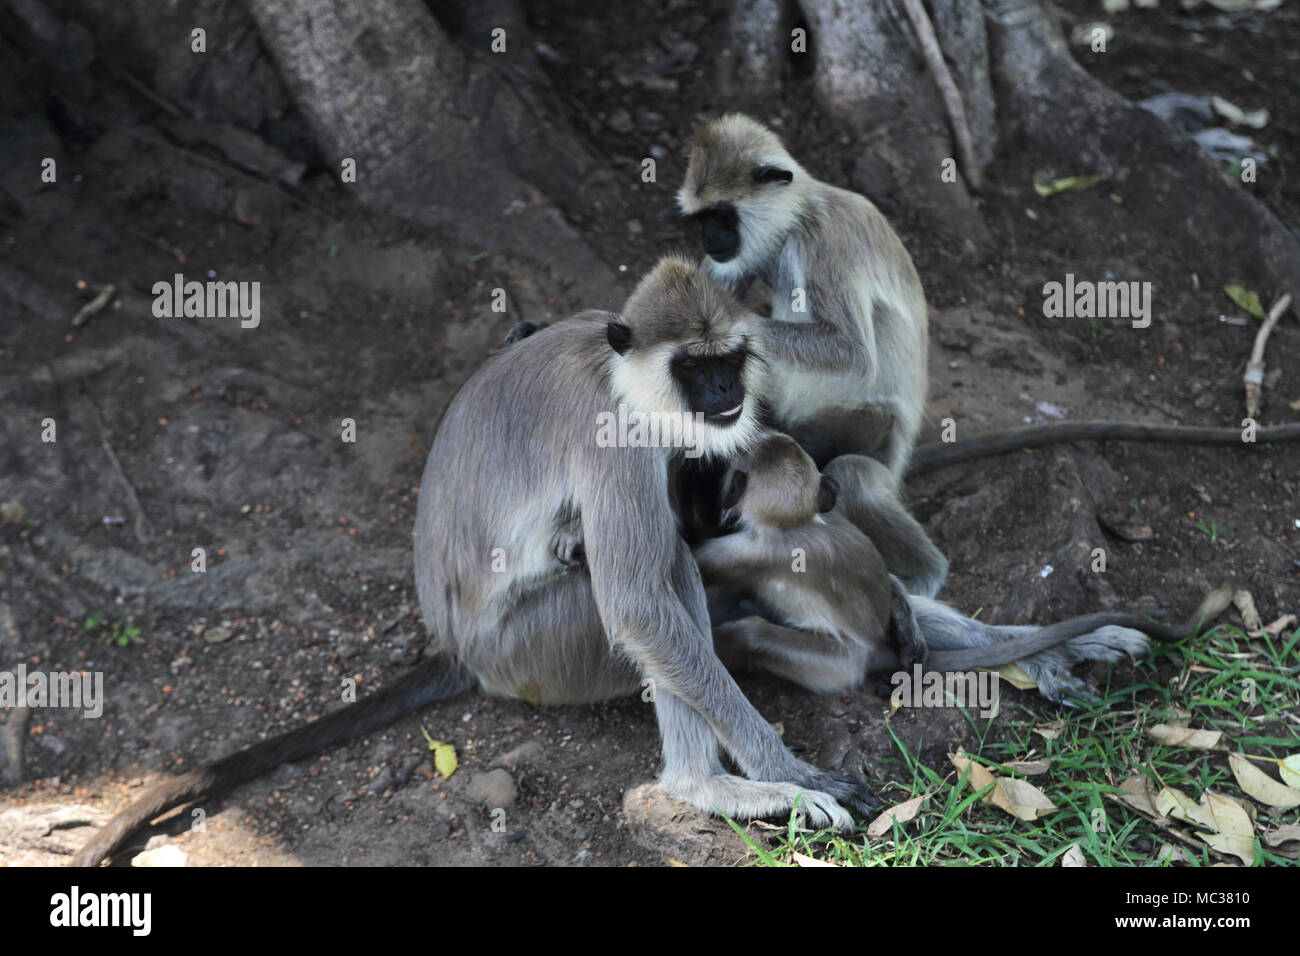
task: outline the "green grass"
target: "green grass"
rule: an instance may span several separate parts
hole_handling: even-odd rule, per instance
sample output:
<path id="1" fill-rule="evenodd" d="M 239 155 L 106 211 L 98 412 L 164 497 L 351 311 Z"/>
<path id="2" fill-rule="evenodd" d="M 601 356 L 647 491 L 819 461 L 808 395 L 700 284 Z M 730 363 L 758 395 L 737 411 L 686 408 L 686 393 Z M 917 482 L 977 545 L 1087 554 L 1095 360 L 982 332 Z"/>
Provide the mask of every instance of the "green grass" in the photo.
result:
<path id="1" fill-rule="evenodd" d="M 140 640 L 141 630 L 129 621 L 109 621 L 103 611 L 96 611 L 88 616 L 83 623 L 83 629 L 92 632 L 106 642 L 121 647 L 125 647 Z"/>
<path id="2" fill-rule="evenodd" d="M 1162 843 L 1183 849 L 1197 866 L 1220 861 L 1211 851 L 1171 839 L 1164 829 L 1106 796 L 1129 776 L 1144 775 L 1157 783 L 1181 789 L 1195 799 L 1207 788 L 1256 806 L 1256 865 L 1296 865 L 1258 839 L 1263 829 L 1300 821 L 1300 810 L 1265 807 L 1244 794 L 1229 769 L 1226 751 L 1206 751 L 1156 744 L 1145 728 L 1183 716 L 1188 726 L 1223 731 L 1232 751 L 1281 757 L 1300 751 L 1300 631 L 1280 637 L 1250 638 L 1238 629 L 1222 626 L 1202 636 L 1156 649 L 1152 660 L 1139 666 L 1138 682 L 1126 687 L 1104 687 L 1100 706 L 1061 709 L 1034 695 L 1019 694 L 1022 703 L 1010 704 L 1004 695 L 1001 715 L 986 720 L 963 711 L 975 732 L 969 755 L 1001 776 L 1021 776 L 1002 765 L 1029 755 L 1053 760 L 1047 772 L 1027 778 L 1061 809 L 1029 822 L 982 803 L 946 759 L 938 766 L 925 764 L 892 733 L 897 755 L 879 768 L 892 783 L 871 782 L 887 806 L 927 792 L 933 794 L 916 818 L 878 839 L 869 839 L 862 825 L 854 835 L 801 831 L 793 824 L 772 832 L 750 826 L 751 861 L 758 865 L 792 865 L 795 852 L 845 866 L 965 865 L 1052 866 L 1075 844 L 1090 866 L 1155 866 Z M 1050 723 L 1059 730 L 1053 741 L 1034 731 Z M 1195 831 L 1191 824 L 1175 824 L 1186 833 Z"/>
<path id="3" fill-rule="evenodd" d="M 1210 538 L 1211 543 L 1217 543 L 1221 537 L 1221 529 L 1217 529 L 1217 522 L 1212 520 L 1208 528 L 1204 522 L 1197 522 L 1195 528 Z"/>

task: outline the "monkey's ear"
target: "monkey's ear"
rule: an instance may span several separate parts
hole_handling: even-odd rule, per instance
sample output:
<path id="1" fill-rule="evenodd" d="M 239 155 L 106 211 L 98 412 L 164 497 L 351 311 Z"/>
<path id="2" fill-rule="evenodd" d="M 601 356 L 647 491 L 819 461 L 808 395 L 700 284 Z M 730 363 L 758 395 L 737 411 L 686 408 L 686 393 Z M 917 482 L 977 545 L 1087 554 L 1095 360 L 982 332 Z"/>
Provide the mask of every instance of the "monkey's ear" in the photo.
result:
<path id="1" fill-rule="evenodd" d="M 837 483 L 830 477 L 822 476 L 819 483 L 818 500 L 818 513 L 826 513 L 832 510 L 836 504 L 839 491 Z"/>
<path id="2" fill-rule="evenodd" d="M 770 165 L 759 165 L 753 169 L 753 179 L 757 184 L 774 183 L 789 184 L 793 177 L 793 171 Z"/>
<path id="3" fill-rule="evenodd" d="M 724 490 L 723 497 L 720 504 L 723 511 L 734 508 L 742 497 L 747 486 L 747 472 L 736 470 L 731 473 L 730 479 Z"/>
<path id="4" fill-rule="evenodd" d="M 625 323 L 612 321 L 607 324 L 607 339 L 612 349 L 620 355 L 624 354 L 630 346 L 632 337 L 632 331 Z"/>

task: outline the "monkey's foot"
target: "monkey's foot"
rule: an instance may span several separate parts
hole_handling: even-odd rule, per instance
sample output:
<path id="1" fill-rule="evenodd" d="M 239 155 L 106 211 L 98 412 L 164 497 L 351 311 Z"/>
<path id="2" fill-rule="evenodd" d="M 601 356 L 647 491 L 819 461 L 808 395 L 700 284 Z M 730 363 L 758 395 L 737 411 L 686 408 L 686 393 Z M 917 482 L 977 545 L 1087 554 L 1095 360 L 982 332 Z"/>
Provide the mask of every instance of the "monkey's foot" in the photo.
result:
<path id="1" fill-rule="evenodd" d="M 842 832 L 850 832 L 854 825 L 853 816 L 830 793 L 806 788 L 789 783 L 754 781 L 728 774 L 714 774 L 708 776 L 660 782 L 661 786 L 675 798 L 709 812 L 743 820 L 770 817 L 787 818 L 796 805 L 808 826 L 818 829 L 832 827 Z"/>
<path id="2" fill-rule="evenodd" d="M 831 794 L 838 802 L 846 806 L 864 820 L 871 820 L 882 807 L 881 801 L 861 782 L 850 776 L 818 770 L 808 784 L 818 790 Z"/>
<path id="3" fill-rule="evenodd" d="M 915 663 L 924 663 L 929 652 L 914 611 L 908 598 L 906 584 L 896 577 L 890 574 L 891 590 L 891 618 L 889 628 L 891 636 L 894 641 L 901 669 L 909 672 Z"/>
<path id="4" fill-rule="evenodd" d="M 908 594 L 932 599 L 936 598 L 946 580 L 947 575 L 945 567 L 943 574 L 929 574 L 917 577 L 901 579 L 904 587 Z"/>
<path id="5" fill-rule="evenodd" d="M 1036 684 L 1040 692 L 1052 701 L 1070 704 L 1069 697 L 1089 703 L 1099 701 L 1099 691 L 1089 683 L 1068 673 L 1070 665 L 1077 662 L 1094 660 L 1112 662 L 1144 656 L 1149 652 L 1150 642 L 1147 636 L 1136 630 L 1117 626 L 1105 626 L 1074 638 L 1055 648 L 1021 659 L 1016 662 Z"/>

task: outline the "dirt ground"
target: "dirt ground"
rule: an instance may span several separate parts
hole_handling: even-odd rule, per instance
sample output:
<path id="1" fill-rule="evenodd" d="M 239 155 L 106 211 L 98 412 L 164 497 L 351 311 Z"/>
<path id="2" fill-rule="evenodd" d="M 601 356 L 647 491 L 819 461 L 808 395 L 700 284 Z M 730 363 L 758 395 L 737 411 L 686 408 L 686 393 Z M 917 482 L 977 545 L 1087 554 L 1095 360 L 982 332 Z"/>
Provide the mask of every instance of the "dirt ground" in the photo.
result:
<path id="1" fill-rule="evenodd" d="M 26 741 L 22 783 L 0 793 L 0 812 L 52 804 L 80 807 L 48 835 L 0 843 L 1 861 L 55 865 L 90 832 L 77 824 L 121 808 L 143 781 L 195 765 L 323 712 L 347 676 L 372 689 L 418 658 L 424 637 L 411 577 L 410 536 L 424 455 L 449 397 L 517 320 L 557 318 L 582 304 L 487 249 L 448 247 L 407 225 L 362 213 L 305 144 L 286 133 L 280 148 L 309 164 L 299 203 L 259 203 L 238 176 L 117 131 L 64 145 L 59 187 L 34 190 L 29 180 L 57 133 L 14 88 L 4 88 L 6 207 L 0 237 L 0 501 L 20 504 L 0 528 L 0 662 L 36 669 L 104 671 L 108 700 L 101 720 L 57 710 L 35 712 Z M 1003 142 L 981 202 L 995 245 L 975 261 L 918 233 L 894 194 L 875 195 L 916 259 L 933 311 L 928 442 L 951 416 L 962 438 L 1064 409 L 1068 418 L 1233 426 L 1243 418 L 1240 378 L 1255 332 L 1222 293 L 1234 263 L 1188 261 L 1170 227 L 1137 220 L 1120 183 L 1043 199 L 1032 191 L 1036 162 Z M 742 851 L 724 826 L 692 815 L 649 827 L 624 811 L 625 792 L 655 775 L 658 737 L 651 707 L 638 700 L 557 710 L 466 695 L 244 787 L 212 807 L 205 831 L 189 830 L 189 815 L 158 828 L 197 865 L 600 864 L 734 861 Z M 1104 608 L 1157 604 L 1181 615 L 1225 579 L 1250 589 L 1265 621 L 1300 608 L 1300 450 L 1289 448 L 1194 449 L 1134 446 L 1064 447 L 956 466 L 912 483 L 908 500 L 953 563 L 945 599 L 992 622 L 1038 622 Z M 531 19 L 570 121 L 626 187 L 596 209 L 576 193 L 564 213 L 619 276 L 623 291 L 664 251 L 694 248 L 694 236 L 667 217 L 693 126 L 728 106 L 710 98 L 709 59 L 727 41 L 719 4 L 681 1 L 655 13 L 636 5 L 611 22 Z M 1300 227 L 1300 68 L 1295 5 L 1244 22 L 1169 4 L 1112 18 L 1121 35 L 1110 54 L 1079 57 L 1088 69 L 1133 99 L 1167 90 L 1216 94 L 1273 117 L 1258 135 L 1274 158 L 1252 188 L 1292 230 Z M 746 680 L 752 701 L 811 762 L 883 783 L 903 776 L 876 691 L 820 698 L 770 680 Z M 1152 327 L 1042 317 L 1042 285 L 1067 274 L 1154 282 Z M 261 280 L 263 324 L 253 332 L 230 321 L 153 318 L 152 283 L 183 270 L 188 277 Z M 798 84 L 766 114 L 815 176 L 848 184 L 859 156 L 806 106 L 812 94 Z M 1300 324 L 1287 317 L 1271 338 L 1263 425 L 1295 420 L 1300 404 Z M 956 711 L 899 711 L 892 729 L 932 765 L 975 736 Z M 447 781 L 435 775 L 421 729 L 456 746 L 461 768 Z M 616 80 L 620 68 L 676 58 L 658 89 Z M 119 287 L 115 304 L 76 330 L 71 316 L 107 282 Z M 82 626 L 95 613 L 140 629 L 124 647 Z M 1191 196 L 1178 216 L 1186 229 L 1210 229 Z M 638 161 L 660 155 L 658 183 L 639 183 Z M 482 806 L 485 791 L 507 810 L 503 832 Z M 510 313 L 489 310 L 491 288 L 510 290 Z M 137 538 L 126 485 L 137 494 L 145 524 Z M 1096 18 L 1095 4 L 1071 0 L 1066 16 Z M 208 549 L 208 573 L 190 573 L 193 548 Z M 340 419 L 357 420 L 357 443 L 339 442 Z M 1090 572 L 1092 548 L 1106 548 L 1108 573 Z M 46 416 L 59 423 L 57 443 L 39 441 Z"/>

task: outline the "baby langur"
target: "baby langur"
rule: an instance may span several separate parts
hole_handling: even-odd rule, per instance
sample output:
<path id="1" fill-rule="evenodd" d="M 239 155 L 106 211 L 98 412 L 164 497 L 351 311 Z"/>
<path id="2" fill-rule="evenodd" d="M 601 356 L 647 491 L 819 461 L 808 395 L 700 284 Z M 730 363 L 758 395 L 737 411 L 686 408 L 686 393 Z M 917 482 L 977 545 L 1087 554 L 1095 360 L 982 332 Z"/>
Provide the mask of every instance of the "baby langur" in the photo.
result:
<path id="1" fill-rule="evenodd" d="M 883 462 L 890 481 L 878 486 L 890 492 L 873 499 L 879 507 L 862 512 L 863 531 L 876 540 L 878 523 L 908 530 L 876 542 L 889 569 L 904 579 L 912 592 L 933 597 L 946 579 L 947 562 L 918 523 L 911 522 L 893 490 L 901 481 L 924 414 L 928 340 L 927 311 L 920 280 L 905 248 L 881 212 L 864 196 L 815 180 L 790 156 L 775 133 L 745 115 L 731 114 L 705 125 L 697 134 L 678 201 L 682 212 L 699 222 L 705 254 L 703 270 L 738 293 L 757 277 L 771 288 L 771 316 L 759 327 L 768 372 L 765 395 L 773 426 L 795 438 L 820 467 L 843 454 L 869 455 Z"/>
<path id="2" fill-rule="evenodd" d="M 1092 613 L 1045 627 L 990 626 L 965 617 L 939 601 L 905 594 L 897 579 L 888 575 L 873 543 L 856 528 L 854 493 L 874 462 L 860 456 L 841 456 L 820 477 L 810 457 L 789 437 L 773 433 L 729 468 L 723 484 L 723 516 L 737 530 L 699 545 L 694 553 L 709 592 L 715 649 L 729 669 L 760 668 L 815 691 L 841 691 L 860 685 L 868 673 L 910 668 L 913 659 L 929 670 L 962 671 L 1016 662 L 1034 679 L 1043 695 L 1057 701 L 1068 695 L 1095 699 L 1095 690 L 1069 673 L 1069 664 L 1085 660 L 1117 661 L 1147 652 L 1147 635 L 1166 640 L 1186 637 L 1225 608 L 1231 589 L 1211 595 L 1189 622 L 1173 628 L 1160 625 L 1134 614 Z"/>
<path id="3" fill-rule="evenodd" d="M 722 503 L 723 526 L 735 532 L 704 541 L 694 553 L 709 592 L 715 651 L 733 673 L 752 668 L 768 671 L 815 691 L 836 691 L 858 686 L 870 671 L 895 670 L 925 656 L 902 584 L 888 573 L 875 545 L 838 509 L 833 482 L 820 477 L 813 461 L 792 438 L 773 432 L 726 473 Z M 729 621 L 749 603 L 762 611 Z"/>

